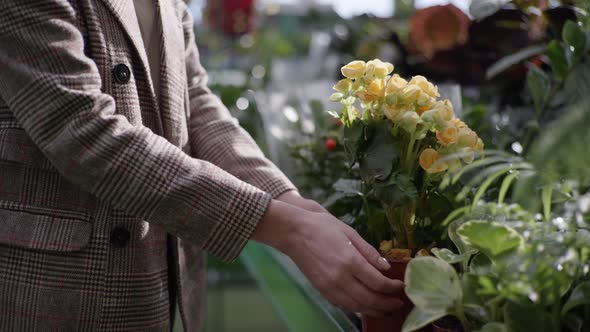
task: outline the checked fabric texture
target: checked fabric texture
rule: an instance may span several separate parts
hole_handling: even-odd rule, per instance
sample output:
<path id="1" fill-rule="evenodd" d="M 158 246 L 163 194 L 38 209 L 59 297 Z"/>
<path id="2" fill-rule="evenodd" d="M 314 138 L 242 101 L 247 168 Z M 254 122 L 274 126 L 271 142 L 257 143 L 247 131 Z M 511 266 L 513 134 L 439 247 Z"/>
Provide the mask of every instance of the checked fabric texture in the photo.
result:
<path id="1" fill-rule="evenodd" d="M 0 0 L 0 331 L 166 331 L 170 329 L 169 284 L 175 285 L 185 331 L 198 331 L 203 313 L 205 251 L 229 262 L 237 256 L 251 235 L 273 197 L 294 188 L 287 178 L 265 158 L 254 142 L 207 87 L 207 75 L 200 63 L 194 40 L 192 18 L 182 0 L 158 0 L 158 11 L 162 26 L 160 98 L 156 97 L 131 0 Z M 169 280 L 168 254 L 174 257 L 175 280 Z"/>

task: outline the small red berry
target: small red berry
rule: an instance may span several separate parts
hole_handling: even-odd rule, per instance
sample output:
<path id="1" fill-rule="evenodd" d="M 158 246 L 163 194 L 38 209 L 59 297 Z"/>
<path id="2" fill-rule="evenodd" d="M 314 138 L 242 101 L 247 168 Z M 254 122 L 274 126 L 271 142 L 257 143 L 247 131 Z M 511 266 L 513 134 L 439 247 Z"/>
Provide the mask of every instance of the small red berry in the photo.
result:
<path id="1" fill-rule="evenodd" d="M 333 138 L 328 138 L 325 142 L 325 148 L 328 150 L 334 150 L 336 148 L 337 144 L 336 140 L 332 139 Z"/>

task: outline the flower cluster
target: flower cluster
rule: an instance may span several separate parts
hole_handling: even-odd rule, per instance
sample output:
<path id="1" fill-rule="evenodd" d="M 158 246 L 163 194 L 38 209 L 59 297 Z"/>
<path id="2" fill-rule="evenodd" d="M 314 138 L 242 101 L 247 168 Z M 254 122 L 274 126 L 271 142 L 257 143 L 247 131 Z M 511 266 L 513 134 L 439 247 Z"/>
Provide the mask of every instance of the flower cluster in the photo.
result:
<path id="1" fill-rule="evenodd" d="M 341 72 L 345 78 L 339 81 L 334 87 L 335 92 L 329 99 L 342 103 L 343 109 L 340 118 L 346 126 L 360 119 L 366 122 L 388 120 L 394 125 L 391 133 L 404 132 L 412 149 L 415 142 L 419 142 L 416 154 L 420 166 L 428 173 L 438 173 L 448 170 L 452 172 L 458 170 L 461 166 L 472 162 L 476 152 L 481 153 L 483 149 L 483 142 L 474 131 L 454 115 L 452 103 L 447 99 L 440 101 L 438 88 L 422 76 L 418 75 L 413 77 L 408 81 L 393 72 L 394 68 L 392 64 L 375 59 L 367 62 L 361 61 L 353 61 L 342 67 Z"/>

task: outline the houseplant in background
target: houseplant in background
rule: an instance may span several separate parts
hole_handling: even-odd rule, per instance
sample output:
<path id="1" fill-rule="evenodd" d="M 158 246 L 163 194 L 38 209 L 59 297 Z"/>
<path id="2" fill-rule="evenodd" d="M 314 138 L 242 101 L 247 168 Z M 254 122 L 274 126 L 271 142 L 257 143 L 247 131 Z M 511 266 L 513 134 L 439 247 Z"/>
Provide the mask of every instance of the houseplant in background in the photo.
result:
<path id="1" fill-rule="evenodd" d="M 409 260 L 416 255 L 429 255 L 428 249 L 440 242 L 443 231 L 440 223 L 452 208 L 453 190 L 441 191 L 438 185 L 446 173 L 455 173 L 478 157 L 483 150 L 483 141 L 463 122 L 454 116 L 452 104 L 447 100 L 438 100 L 439 95 L 436 87 L 422 76 L 414 76 L 409 82 L 393 72 L 393 65 L 376 59 L 368 62 L 353 61 L 342 68 L 343 79 L 334 86 L 335 92 L 329 99 L 342 104 L 340 114 L 333 113 L 343 122 L 343 143 L 351 165 L 357 164 L 362 189 L 361 194 L 370 197 L 379 204 L 390 226 L 380 246 L 381 253 L 391 261 L 392 268 L 387 275 L 392 278 L 403 279 L 405 268 Z M 411 307 L 409 303 L 393 317 L 384 319 L 363 318 L 364 331 L 399 331 L 403 322 Z M 345 191 L 351 188 L 340 188 Z"/>
<path id="2" fill-rule="evenodd" d="M 527 85 L 532 97 L 529 102 L 537 109 L 538 126 L 533 137 L 525 134 L 523 155 L 517 155 L 501 152 L 488 153 L 488 160 L 472 163 L 470 171 L 478 173 L 466 183 L 465 189 L 478 188 L 470 206 L 458 209 L 448 216 L 448 236 L 454 242 L 455 250 L 433 249 L 434 257 L 414 259 L 408 266 L 405 277 L 406 291 L 416 307 L 405 322 L 404 331 L 414 331 L 444 316 L 454 317 L 464 331 L 573 331 L 590 331 L 590 178 L 588 174 L 589 156 L 586 149 L 590 142 L 588 127 L 590 120 L 587 78 L 590 70 L 587 65 L 590 54 L 590 26 L 587 15 L 582 15 L 578 22 L 568 21 L 563 25 L 562 38 L 551 41 L 544 50 L 551 67 L 529 71 Z M 450 184 L 462 176 L 458 174 L 443 181 Z M 556 104 L 552 99 L 559 95 L 569 97 Z M 500 188 L 493 188 L 496 181 Z"/>

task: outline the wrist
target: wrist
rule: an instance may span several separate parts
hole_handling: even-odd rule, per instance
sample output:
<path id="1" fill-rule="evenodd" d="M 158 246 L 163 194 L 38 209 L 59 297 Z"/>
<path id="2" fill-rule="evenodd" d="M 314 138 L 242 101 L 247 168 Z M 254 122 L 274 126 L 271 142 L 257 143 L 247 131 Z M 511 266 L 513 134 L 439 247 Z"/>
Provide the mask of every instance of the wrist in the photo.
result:
<path id="1" fill-rule="evenodd" d="M 307 211 L 301 209 L 289 204 L 276 199 L 271 201 L 267 210 L 258 225 L 252 236 L 253 240 L 270 246 L 284 253 L 288 252 L 298 240 L 301 232 L 308 218 L 305 215 Z"/>

